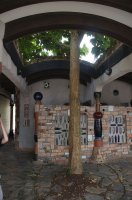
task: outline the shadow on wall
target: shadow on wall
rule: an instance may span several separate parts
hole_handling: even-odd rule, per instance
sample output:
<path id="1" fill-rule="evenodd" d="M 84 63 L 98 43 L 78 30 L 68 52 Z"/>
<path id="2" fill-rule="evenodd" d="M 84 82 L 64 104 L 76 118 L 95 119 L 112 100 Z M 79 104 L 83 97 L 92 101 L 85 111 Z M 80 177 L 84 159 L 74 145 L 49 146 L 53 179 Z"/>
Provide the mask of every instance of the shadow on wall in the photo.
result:
<path id="1" fill-rule="evenodd" d="M 89 100 L 87 101 L 79 104 L 82 106 L 92 106 L 91 100 Z M 67 102 L 65 103 L 63 104 L 67 106 L 71 105 Z"/>

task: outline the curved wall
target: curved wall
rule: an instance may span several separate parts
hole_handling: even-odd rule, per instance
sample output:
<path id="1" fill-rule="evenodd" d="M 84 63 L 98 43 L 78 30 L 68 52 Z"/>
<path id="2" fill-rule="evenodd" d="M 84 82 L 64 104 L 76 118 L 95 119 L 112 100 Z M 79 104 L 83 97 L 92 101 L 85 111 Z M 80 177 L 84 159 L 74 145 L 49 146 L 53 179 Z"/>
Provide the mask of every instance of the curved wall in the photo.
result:
<path id="1" fill-rule="evenodd" d="M 40 92 L 43 94 L 43 98 L 42 103 L 43 104 L 47 107 L 51 105 L 56 106 L 64 105 L 64 104 L 69 102 L 69 80 L 61 79 L 50 79 L 46 81 L 51 85 L 50 86 L 49 88 L 44 88 L 44 83 L 45 81 L 41 81 L 33 84 L 29 86 L 26 92 L 20 94 L 20 128 L 19 143 L 19 147 L 23 149 L 30 149 L 34 147 L 34 115 L 35 101 L 33 97 L 34 93 L 36 92 Z M 102 94 L 101 102 L 110 105 L 115 105 L 120 106 L 126 103 L 130 105 L 129 103 L 132 98 L 132 86 L 126 83 L 124 83 L 120 81 L 114 81 L 104 87 Z M 85 102 L 89 100 L 93 101 L 92 102 L 93 107 L 94 105 L 94 100 L 93 98 L 94 88 L 91 83 L 91 85 L 87 85 L 87 87 L 83 85 L 80 85 L 81 93 L 80 98 L 81 102 Z M 113 93 L 114 89 L 119 91 L 119 95 L 114 97 Z"/>
<path id="2" fill-rule="evenodd" d="M 28 148 L 33 148 L 34 146 L 34 115 L 35 101 L 33 97 L 34 93 L 37 92 L 41 92 L 43 95 L 42 103 L 46 106 L 54 105 L 52 106 L 60 105 L 64 105 L 64 104 L 69 102 L 69 80 L 61 79 L 48 79 L 50 80 L 46 80 L 50 85 L 50 87 L 48 88 L 44 88 L 44 82 L 46 81 L 40 81 L 33 84 L 29 86 L 27 91 L 25 93 L 21 93 L 20 96 L 20 128 L 19 143 L 19 147 L 27 149 Z M 83 102 L 85 101 L 86 87 L 87 86 L 81 85 L 80 86 L 80 91 L 81 89 L 80 96 L 80 101 Z M 28 117 L 26 116 L 27 114 L 25 114 L 23 113 L 27 111 L 24 111 L 26 108 L 28 112 Z M 29 123 L 28 125 L 28 121 L 29 119 Z"/>
<path id="3" fill-rule="evenodd" d="M 48 79 L 50 80 L 42 81 L 35 83 L 30 86 L 29 86 L 31 94 L 32 97 L 34 93 L 38 91 L 42 92 L 43 96 L 43 100 L 42 101 L 46 106 L 49 105 L 64 105 L 65 103 L 69 103 L 69 90 L 70 92 L 69 85 L 69 80 L 61 79 Z M 80 101 L 83 102 L 85 101 L 85 91 L 86 87 L 84 85 L 80 85 L 80 91 L 81 89 L 80 96 Z M 47 82 L 49 83 L 49 88 L 44 88 L 44 83 Z"/>
<path id="4" fill-rule="evenodd" d="M 131 85 L 127 83 L 125 83 L 121 81 L 114 81 L 110 83 L 105 86 L 104 87 L 102 93 L 101 101 L 102 103 L 106 103 L 108 105 L 123 106 L 124 104 L 124 106 L 128 104 L 130 107 L 130 101 L 132 98 L 132 85 Z M 113 93 L 115 89 L 116 90 L 120 93 L 118 95 L 114 95 Z"/>
<path id="5" fill-rule="evenodd" d="M 115 8 L 108 6 L 103 5 L 94 3 L 81 2 L 73 1 L 57 1 L 55 2 L 51 2 L 41 3 L 25 6 L 8 11 L 2 14 L 0 14 L 0 18 L 2 22 L 6 23 L 10 21 L 14 20 L 31 15 L 34 15 L 42 13 L 59 12 L 69 12 L 84 13 L 96 15 L 111 19 L 112 19 L 126 25 L 132 28 L 131 13 Z"/>

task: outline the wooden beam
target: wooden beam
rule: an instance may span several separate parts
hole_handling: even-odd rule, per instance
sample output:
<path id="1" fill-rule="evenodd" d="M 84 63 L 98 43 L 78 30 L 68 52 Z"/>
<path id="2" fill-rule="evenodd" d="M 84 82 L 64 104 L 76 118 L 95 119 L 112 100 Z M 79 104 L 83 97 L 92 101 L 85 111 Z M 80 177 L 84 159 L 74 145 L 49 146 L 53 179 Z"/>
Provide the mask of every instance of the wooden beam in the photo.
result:
<path id="1" fill-rule="evenodd" d="M 78 13 L 64 13 L 58 12 L 60 13 L 49 13 L 39 14 L 22 18 L 17 20 L 12 21 L 6 24 L 4 40 L 6 42 L 13 40 L 23 35 L 41 31 L 52 29 L 58 29 L 62 28 L 83 30 L 97 32 L 110 36 L 111 36 L 123 42 L 129 44 L 127 45 L 132 46 L 132 28 L 113 20 L 99 16 L 90 14 Z"/>

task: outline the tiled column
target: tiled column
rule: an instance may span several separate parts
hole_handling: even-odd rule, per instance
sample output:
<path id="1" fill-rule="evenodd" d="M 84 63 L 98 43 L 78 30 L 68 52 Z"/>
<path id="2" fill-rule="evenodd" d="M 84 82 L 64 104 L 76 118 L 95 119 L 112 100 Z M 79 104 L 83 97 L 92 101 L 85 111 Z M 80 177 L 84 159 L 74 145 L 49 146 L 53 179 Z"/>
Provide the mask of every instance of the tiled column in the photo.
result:
<path id="1" fill-rule="evenodd" d="M 100 163 L 104 162 L 105 158 L 104 158 L 102 153 L 103 147 L 102 132 L 102 119 L 103 115 L 100 111 L 100 103 L 101 93 L 99 92 L 95 92 L 94 95 L 96 101 L 96 105 L 95 112 L 93 115 L 94 119 L 94 133 L 95 137 L 93 150 L 91 158 L 90 157 L 91 162 L 96 163 Z"/>
<path id="2" fill-rule="evenodd" d="M 38 158 L 38 124 L 39 110 L 41 103 L 41 99 L 42 101 L 43 96 L 40 92 L 36 92 L 34 95 L 34 98 L 36 102 L 35 103 L 35 111 L 34 115 L 35 121 L 35 128 L 34 139 L 35 143 L 34 156 L 34 160 L 36 160 L 37 162 Z"/>
<path id="3" fill-rule="evenodd" d="M 96 107 L 95 112 L 93 115 L 94 119 L 94 132 L 95 136 L 94 145 L 95 147 L 99 147 L 103 146 L 102 133 L 102 119 L 103 115 L 100 111 L 100 104 L 101 92 L 95 92 L 94 95 L 96 103 Z"/>

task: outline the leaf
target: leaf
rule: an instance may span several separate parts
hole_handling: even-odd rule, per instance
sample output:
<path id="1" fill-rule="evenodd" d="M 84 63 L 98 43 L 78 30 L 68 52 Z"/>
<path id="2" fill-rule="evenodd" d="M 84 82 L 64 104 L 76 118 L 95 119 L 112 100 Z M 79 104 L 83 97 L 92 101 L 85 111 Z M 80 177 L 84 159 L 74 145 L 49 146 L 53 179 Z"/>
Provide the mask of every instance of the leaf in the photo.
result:
<path id="1" fill-rule="evenodd" d="M 69 58 L 70 56 L 70 34 L 71 34 L 70 30 L 63 29 L 61 30 L 53 30 L 37 33 L 32 34 L 20 38 L 15 41 L 17 44 L 19 54 L 24 65 L 26 65 L 43 60 L 51 56 L 52 54 L 52 57 L 61 58 Z M 93 36 L 91 40 L 90 40 L 93 46 L 92 51 L 92 52 L 95 56 L 97 58 L 106 53 L 111 48 L 115 45 L 117 41 L 111 37 L 110 37 L 96 33 L 86 32 L 88 36 Z M 89 50 L 85 44 L 84 44 L 82 48 L 80 48 L 80 55 L 84 55 L 88 54 Z M 83 36 L 84 32 L 83 30 L 81 35 Z"/>

